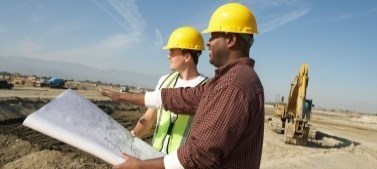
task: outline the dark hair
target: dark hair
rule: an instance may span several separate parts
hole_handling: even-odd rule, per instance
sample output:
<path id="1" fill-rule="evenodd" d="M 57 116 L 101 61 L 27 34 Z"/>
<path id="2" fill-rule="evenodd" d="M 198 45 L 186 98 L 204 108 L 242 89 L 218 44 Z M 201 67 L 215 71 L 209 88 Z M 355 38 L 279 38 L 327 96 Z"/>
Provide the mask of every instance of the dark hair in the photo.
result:
<path id="1" fill-rule="evenodd" d="M 195 64 L 196 65 L 198 64 L 199 56 L 201 55 L 202 51 L 200 50 L 195 50 L 183 49 L 182 51 L 182 55 L 183 54 L 189 53 L 191 56 L 193 60 L 193 61 Z"/>
<path id="2" fill-rule="evenodd" d="M 238 41 L 238 43 L 237 41 L 239 47 L 242 51 L 244 54 L 248 56 L 250 48 L 251 48 L 254 42 L 254 38 L 253 34 L 236 34 Z"/>

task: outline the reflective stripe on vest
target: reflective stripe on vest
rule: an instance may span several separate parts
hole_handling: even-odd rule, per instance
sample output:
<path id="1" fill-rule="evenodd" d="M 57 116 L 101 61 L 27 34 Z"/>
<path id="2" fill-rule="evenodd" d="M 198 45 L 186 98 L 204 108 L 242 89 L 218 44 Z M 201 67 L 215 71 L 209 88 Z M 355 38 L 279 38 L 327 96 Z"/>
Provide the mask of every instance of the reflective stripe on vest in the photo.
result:
<path id="1" fill-rule="evenodd" d="M 152 146 L 159 151 L 161 151 L 163 147 L 164 141 L 167 135 L 170 134 L 170 139 L 168 140 L 167 151 L 168 154 L 177 150 L 181 146 L 185 144 L 188 135 L 191 128 L 192 116 L 186 115 L 177 115 L 176 121 L 172 121 L 171 116 L 171 112 L 163 109 L 158 110 L 156 127 L 153 140 L 152 142 Z M 172 72 L 162 83 L 159 89 L 166 88 L 174 88 L 177 81 L 179 77 L 179 72 Z M 201 83 L 205 82 L 206 78 L 201 82 Z"/>

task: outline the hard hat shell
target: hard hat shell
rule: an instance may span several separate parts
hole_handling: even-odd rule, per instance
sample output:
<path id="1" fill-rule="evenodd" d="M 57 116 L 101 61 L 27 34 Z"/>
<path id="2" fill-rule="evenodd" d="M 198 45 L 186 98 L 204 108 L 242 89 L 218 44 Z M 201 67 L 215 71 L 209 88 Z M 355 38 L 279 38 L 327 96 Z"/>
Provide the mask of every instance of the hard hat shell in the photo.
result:
<path id="1" fill-rule="evenodd" d="M 200 50 L 204 50 L 204 41 L 202 36 L 201 35 L 195 28 L 187 26 L 183 26 L 183 27 L 178 28 L 172 32 L 169 39 L 167 44 L 163 49 L 179 48 L 181 49 Z"/>
<path id="2" fill-rule="evenodd" d="M 251 11 L 245 6 L 238 3 L 230 3 L 223 5 L 216 9 L 216 10 L 212 15 L 207 29 L 203 31 L 203 33 L 218 32 L 242 33 L 247 34 L 253 34 L 258 33 L 256 21 L 255 17 Z"/>

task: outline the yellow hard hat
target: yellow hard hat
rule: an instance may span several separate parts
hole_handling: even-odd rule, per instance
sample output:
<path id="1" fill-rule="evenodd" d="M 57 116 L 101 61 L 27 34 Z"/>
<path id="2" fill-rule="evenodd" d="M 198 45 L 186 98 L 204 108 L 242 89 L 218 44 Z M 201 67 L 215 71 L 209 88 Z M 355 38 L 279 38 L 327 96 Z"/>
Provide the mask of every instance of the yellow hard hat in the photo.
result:
<path id="1" fill-rule="evenodd" d="M 252 12 L 245 6 L 238 3 L 229 3 L 224 5 L 223 5 L 216 9 L 217 10 L 213 13 L 211 18 L 207 29 L 203 31 L 203 33 L 218 32 L 242 33 L 245 34 L 253 34 L 258 33 L 257 27 L 256 20 Z"/>
<path id="2" fill-rule="evenodd" d="M 185 26 L 177 29 L 172 32 L 169 39 L 167 44 L 163 49 L 179 48 L 181 49 L 200 50 L 204 50 L 204 41 L 202 36 L 201 35 L 195 28 L 187 26 Z"/>

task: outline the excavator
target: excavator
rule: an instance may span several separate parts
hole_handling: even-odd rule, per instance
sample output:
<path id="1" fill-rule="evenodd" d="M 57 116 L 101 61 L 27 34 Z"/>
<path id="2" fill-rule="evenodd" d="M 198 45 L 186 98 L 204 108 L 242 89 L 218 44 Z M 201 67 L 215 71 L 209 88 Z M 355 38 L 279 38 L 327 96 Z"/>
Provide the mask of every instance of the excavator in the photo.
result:
<path id="1" fill-rule="evenodd" d="M 315 138 L 315 131 L 310 131 L 310 126 L 309 122 L 311 115 L 311 110 L 313 106 L 311 99 L 306 99 L 306 95 L 309 78 L 308 73 L 308 64 L 302 64 L 299 72 L 294 79 L 291 85 L 288 101 L 286 104 L 284 101 L 284 97 L 277 96 L 275 106 L 274 104 L 275 113 L 274 118 L 268 118 L 269 127 L 274 131 L 280 133 L 284 133 L 285 137 L 285 143 L 297 145 L 306 145 L 308 141 L 308 138 Z"/>

